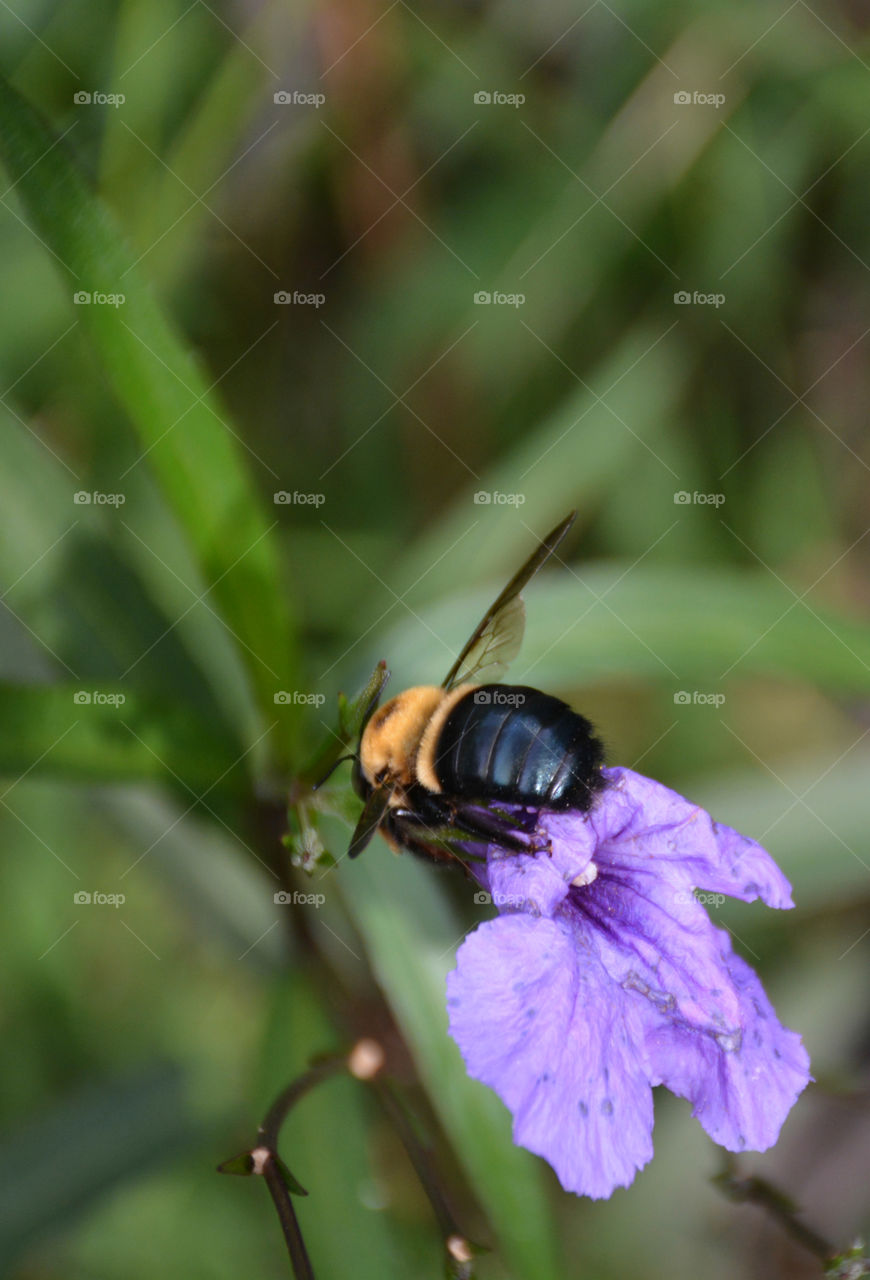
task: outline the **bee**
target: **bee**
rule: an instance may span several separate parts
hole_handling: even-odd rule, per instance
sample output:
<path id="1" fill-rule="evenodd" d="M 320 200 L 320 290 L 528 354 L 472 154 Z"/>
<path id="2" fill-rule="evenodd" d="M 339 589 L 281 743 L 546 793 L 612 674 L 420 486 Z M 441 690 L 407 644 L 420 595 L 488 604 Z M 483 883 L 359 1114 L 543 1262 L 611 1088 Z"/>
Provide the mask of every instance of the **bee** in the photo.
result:
<path id="1" fill-rule="evenodd" d="M 497 683 L 521 647 L 525 618 L 521 591 L 557 548 L 577 517 L 573 511 L 544 539 L 487 610 L 440 685 L 423 685 L 410 688 L 379 705 L 389 674 L 385 667 L 363 716 L 353 769 L 353 787 L 365 803 L 347 852 L 351 859 L 360 855 L 378 830 L 395 851 L 404 849 L 436 861 L 464 862 L 475 855 L 468 846 L 496 843 L 508 850 L 528 850 L 530 846 L 518 833 L 517 805 L 536 812 L 542 809 L 588 811 L 602 785 L 604 751 L 589 722 L 557 697 L 527 686 Z"/>

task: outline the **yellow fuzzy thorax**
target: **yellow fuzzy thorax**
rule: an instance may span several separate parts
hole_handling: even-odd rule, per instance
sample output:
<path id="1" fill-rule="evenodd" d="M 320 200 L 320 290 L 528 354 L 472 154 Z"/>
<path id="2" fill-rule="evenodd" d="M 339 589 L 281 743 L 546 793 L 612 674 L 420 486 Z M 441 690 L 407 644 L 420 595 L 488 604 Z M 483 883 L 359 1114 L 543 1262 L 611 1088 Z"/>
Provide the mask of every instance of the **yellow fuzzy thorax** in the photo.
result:
<path id="1" fill-rule="evenodd" d="M 462 685 L 449 692 L 439 686 L 416 686 L 392 698 L 372 716 L 363 734 L 360 746 L 360 759 L 363 775 L 372 787 L 388 782 L 394 788 L 390 803 L 394 807 L 404 803 L 404 790 L 417 781 L 434 793 L 441 790 L 433 765 L 435 746 L 446 716 L 455 704 L 472 686 Z"/>

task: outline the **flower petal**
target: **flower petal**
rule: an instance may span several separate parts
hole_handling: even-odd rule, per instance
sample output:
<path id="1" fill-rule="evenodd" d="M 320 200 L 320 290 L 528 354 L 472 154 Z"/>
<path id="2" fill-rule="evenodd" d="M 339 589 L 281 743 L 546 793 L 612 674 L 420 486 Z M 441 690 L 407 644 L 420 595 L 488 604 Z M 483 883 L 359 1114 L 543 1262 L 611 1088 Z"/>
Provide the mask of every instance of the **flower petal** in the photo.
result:
<path id="1" fill-rule="evenodd" d="M 808 1056 L 799 1036 L 781 1025 L 753 969 L 733 952 L 726 932 L 717 930 L 722 961 L 738 995 L 740 1006 L 740 1032 L 732 1038 L 712 1037 L 659 1017 L 644 1041 L 656 1082 L 664 1083 L 669 1089 L 693 1102 L 693 1113 L 713 1139 L 731 1151 L 766 1150 L 776 1141 L 787 1114 L 810 1079 Z"/>
<path id="2" fill-rule="evenodd" d="M 608 1197 L 615 1187 L 627 1185 L 652 1155 L 653 1106 L 643 1045 L 643 1023 L 639 1006 L 614 985 L 589 953 L 582 950 L 570 922 L 518 915 L 504 915 L 479 926 L 458 950 L 457 967 L 448 977 L 449 1028 L 463 1055 L 470 1075 L 493 1087 L 514 1115 L 514 1141 L 549 1160 L 565 1189 L 597 1198 Z"/>
<path id="3" fill-rule="evenodd" d="M 506 853 L 497 844 L 489 845 L 486 874 L 488 886 L 494 902 L 501 910 L 523 910 L 535 915 L 553 915 L 567 894 L 572 881 L 585 874 L 595 849 L 595 833 L 585 820 L 585 815 L 573 812 L 559 813 L 548 813 L 536 832 L 538 838 L 549 847 L 545 851 L 534 854 Z"/>
<path id="4" fill-rule="evenodd" d="M 661 877 L 630 862 L 625 867 L 599 857 L 600 871 L 593 884 L 572 890 L 564 912 L 573 921 L 579 943 L 595 954 L 615 985 L 646 1006 L 676 1022 L 712 1035 L 732 1035 L 739 1030 L 740 1004 L 720 951 L 717 932 L 705 910 L 688 887 L 675 888 L 669 877 Z"/>
<path id="5" fill-rule="evenodd" d="M 668 878 L 676 885 L 721 892 L 748 902 L 760 898 L 774 908 L 792 907 L 790 884 L 767 852 L 758 843 L 721 824 L 714 823 L 708 813 L 661 784 L 623 767 L 603 770 L 607 782 L 588 817 L 598 838 L 597 861 L 612 852 L 622 865 L 630 865 Z"/>

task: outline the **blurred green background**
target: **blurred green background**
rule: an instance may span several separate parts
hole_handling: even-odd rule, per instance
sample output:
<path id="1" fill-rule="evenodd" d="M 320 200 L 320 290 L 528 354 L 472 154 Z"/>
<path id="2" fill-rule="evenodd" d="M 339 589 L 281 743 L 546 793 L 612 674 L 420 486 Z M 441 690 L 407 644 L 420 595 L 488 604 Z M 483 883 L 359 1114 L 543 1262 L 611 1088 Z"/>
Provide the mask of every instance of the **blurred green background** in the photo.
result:
<path id="1" fill-rule="evenodd" d="M 805 1035 L 817 1082 L 796 1106 L 776 1149 L 741 1166 L 777 1180 L 838 1247 L 867 1229 L 870 1176 L 867 973 L 870 956 L 870 633 L 867 576 L 870 9 L 862 3 L 468 4 L 134 0 L 106 5 L 13 1 L 0 7 L 0 164 L 0 414 L 0 617 L 4 984 L 2 1261 L 14 1277 L 96 1280 L 288 1275 L 283 1243 L 264 1187 L 215 1176 L 214 1165 L 250 1143 L 267 1103 L 313 1054 L 373 1033 L 387 1046 L 464 1230 L 493 1249 L 478 1265 L 485 1278 L 813 1276 L 820 1268 L 754 1208 L 731 1205 L 709 1184 L 721 1157 L 678 1099 L 658 1098 L 654 1163 L 606 1204 L 566 1196 L 545 1164 L 511 1147 L 507 1112 L 484 1087 L 468 1080 L 446 1028 L 443 982 L 461 936 L 485 914 L 462 881 L 375 844 L 359 862 L 309 876 L 283 845 L 287 796 L 336 725 L 337 692 L 358 690 L 382 656 L 402 683 L 438 682 L 484 607 L 533 546 L 572 506 L 581 513 L 567 556 L 529 588 L 527 643 L 510 676 L 563 695 L 600 725 L 610 757 L 668 783 L 767 845 L 794 883 L 797 911 L 782 915 L 732 903 L 715 913 L 762 975 L 783 1020 Z M 362 1086 L 336 1080 L 306 1101 L 286 1129 L 285 1157 L 311 1195 L 297 1207 L 319 1277 L 440 1275 L 439 1234 L 397 1139 Z M 321 840 L 339 858 L 349 828 L 305 809 Z M 323 905 L 274 903 L 279 890 L 323 894 Z M 347 804 L 346 767 L 326 801 Z"/>

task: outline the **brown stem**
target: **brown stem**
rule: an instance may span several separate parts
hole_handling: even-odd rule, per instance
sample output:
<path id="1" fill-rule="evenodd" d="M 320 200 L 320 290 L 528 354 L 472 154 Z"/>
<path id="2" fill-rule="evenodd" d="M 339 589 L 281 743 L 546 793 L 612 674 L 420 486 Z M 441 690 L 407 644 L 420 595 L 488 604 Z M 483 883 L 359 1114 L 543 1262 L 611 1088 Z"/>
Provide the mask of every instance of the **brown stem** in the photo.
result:
<path id="1" fill-rule="evenodd" d="M 789 1197 L 769 1181 L 755 1176 L 744 1177 L 740 1175 L 734 1157 L 728 1153 L 725 1159 L 725 1169 L 712 1179 L 729 1198 L 738 1203 L 752 1203 L 763 1209 L 780 1224 L 789 1236 L 821 1260 L 827 1262 L 836 1255 L 836 1249 L 824 1238 L 800 1221 L 797 1207 Z"/>
<path id="2" fill-rule="evenodd" d="M 296 1280 L 315 1280 L 292 1202 L 292 1194 L 307 1194 L 283 1162 L 278 1152 L 278 1142 L 281 1129 L 292 1107 L 316 1085 L 342 1071 L 369 1085 L 396 1129 L 432 1207 L 442 1234 L 453 1274 L 460 1277 L 470 1277 L 473 1248 L 457 1226 L 430 1165 L 429 1153 L 415 1132 L 412 1121 L 392 1082 L 380 1075 L 384 1057 L 380 1044 L 371 1040 L 360 1040 L 349 1054 L 333 1054 L 314 1062 L 305 1073 L 285 1088 L 271 1106 L 259 1128 L 257 1146 L 218 1166 L 219 1172 L 262 1176 L 266 1182 L 279 1218 Z"/>
<path id="3" fill-rule="evenodd" d="M 294 1274 L 296 1280 L 315 1280 L 314 1272 L 307 1252 L 292 1202 L 292 1198 L 280 1171 L 271 1153 L 264 1162 L 262 1173 L 276 1209 L 287 1246 Z"/>

